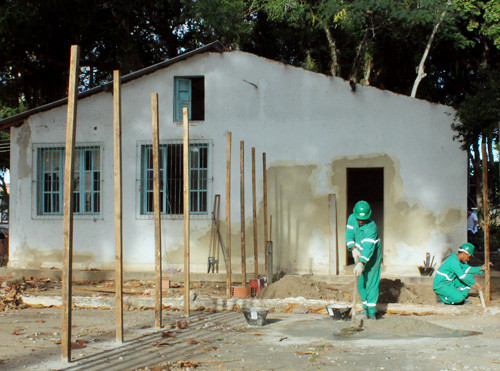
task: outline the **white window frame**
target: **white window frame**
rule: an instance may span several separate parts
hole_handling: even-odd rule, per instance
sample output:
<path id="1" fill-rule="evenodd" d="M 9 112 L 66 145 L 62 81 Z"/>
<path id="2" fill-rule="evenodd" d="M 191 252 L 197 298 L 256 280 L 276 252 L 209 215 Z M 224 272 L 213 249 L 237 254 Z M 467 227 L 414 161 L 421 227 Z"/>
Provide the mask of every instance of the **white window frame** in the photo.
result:
<path id="1" fill-rule="evenodd" d="M 39 162 L 38 153 L 44 149 L 61 149 L 64 157 L 65 149 L 65 143 L 56 142 L 58 143 L 34 143 L 32 146 L 32 175 L 31 198 L 31 205 L 32 219 L 46 219 L 63 220 L 63 209 L 64 205 L 61 203 L 61 214 L 38 214 L 38 202 L 39 170 Z M 75 144 L 75 149 L 97 147 L 99 151 L 100 187 L 99 188 L 99 212 L 90 214 L 82 213 L 73 213 L 74 219 L 102 220 L 104 213 L 104 203 L 103 201 L 105 197 L 104 184 L 104 171 L 103 167 L 104 161 L 104 146 L 102 142 L 84 142 Z M 62 180 L 61 184 L 63 188 L 61 190 L 63 200 L 64 198 L 64 183 Z M 62 169 L 62 175 L 64 178 L 64 169 Z"/>

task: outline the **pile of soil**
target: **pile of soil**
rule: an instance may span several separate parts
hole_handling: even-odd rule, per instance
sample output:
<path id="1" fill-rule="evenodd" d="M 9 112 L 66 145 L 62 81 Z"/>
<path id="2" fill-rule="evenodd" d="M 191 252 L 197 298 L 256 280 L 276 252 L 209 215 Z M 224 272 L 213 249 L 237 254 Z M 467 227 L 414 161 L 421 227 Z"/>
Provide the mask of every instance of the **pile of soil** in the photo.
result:
<path id="1" fill-rule="evenodd" d="M 311 279 L 310 276 L 286 275 L 278 281 L 266 287 L 259 293 L 258 298 L 261 299 L 287 298 L 294 297 L 301 297 L 305 299 L 317 299 L 337 301 L 352 301 L 352 291 L 353 285 L 333 285 Z"/>
<path id="2" fill-rule="evenodd" d="M 259 293 L 258 298 L 263 299 L 272 299 L 277 298 L 281 299 L 293 297 L 302 297 L 306 299 L 329 300 L 339 302 L 352 302 L 352 296 L 353 284 L 329 284 L 325 282 L 317 281 L 308 276 L 292 275 L 286 275 L 278 281 L 266 287 Z M 433 291 L 430 283 L 426 284 L 415 284 L 409 285 L 404 283 L 400 280 L 382 279 L 380 285 L 379 303 L 400 303 L 423 304 L 432 305 L 436 303 L 436 296 Z"/>
<path id="3" fill-rule="evenodd" d="M 480 332 L 457 330 L 441 326 L 415 318 L 406 316 L 388 316 L 376 321 L 364 321 L 362 327 L 351 325 L 346 326 L 340 322 L 334 323 L 334 337 L 343 338 L 363 338 L 386 339 L 410 338 L 421 337 L 434 337 L 438 338 L 447 337 L 457 337 L 475 335 L 480 334 Z M 339 332 L 336 330 L 340 327 L 342 327 Z"/>

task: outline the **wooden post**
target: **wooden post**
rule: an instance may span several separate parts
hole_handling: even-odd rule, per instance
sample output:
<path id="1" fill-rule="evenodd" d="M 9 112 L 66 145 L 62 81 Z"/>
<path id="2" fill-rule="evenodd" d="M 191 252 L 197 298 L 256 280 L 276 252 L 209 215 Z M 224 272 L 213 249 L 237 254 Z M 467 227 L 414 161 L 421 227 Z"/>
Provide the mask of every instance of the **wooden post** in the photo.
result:
<path id="1" fill-rule="evenodd" d="M 158 93 L 151 93 L 152 124 L 153 140 L 152 146 L 153 166 L 153 195 L 155 242 L 155 327 L 162 328 L 162 271 L 161 236 L 161 211 L 160 188 L 160 179 L 159 158 L 160 154 L 159 145 L 159 125 L 158 102 Z"/>
<path id="2" fill-rule="evenodd" d="M 73 187 L 75 135 L 76 130 L 77 108 L 77 96 L 79 65 L 79 46 L 73 44 L 71 48 L 67 111 L 67 120 L 65 154 L 64 190 L 63 243 L 63 259 L 62 282 L 62 323 L 61 346 L 63 361 L 71 362 L 71 338 L 72 310 L 72 268 L 73 246 Z"/>
<path id="3" fill-rule="evenodd" d="M 113 110 L 114 114 L 113 127 L 114 149 L 114 184 L 115 218 L 115 299 L 116 321 L 116 342 L 123 343 L 123 265 L 122 214 L 122 162 L 121 139 L 121 96 L 120 73 L 117 69 L 113 73 Z"/>
<path id="4" fill-rule="evenodd" d="M 256 196 L 256 185 L 255 162 L 255 149 L 256 148 L 252 147 L 252 185 L 253 207 L 253 226 L 254 248 L 254 271 L 255 279 L 258 279 L 259 274 L 258 269 L 258 254 L 257 231 L 257 219 Z"/>
<path id="5" fill-rule="evenodd" d="M 329 243 L 330 247 L 329 258 L 329 271 L 330 275 L 334 274 L 335 275 L 339 275 L 339 256 L 337 238 L 337 229 L 336 206 L 336 198 L 335 194 L 328 194 L 329 216 Z"/>
<path id="6" fill-rule="evenodd" d="M 215 218 L 215 223 L 214 244 L 214 258 L 216 255 L 215 262 L 215 269 L 218 274 L 219 270 L 219 242 L 218 235 L 220 227 L 219 223 L 220 211 L 220 196 L 218 193 L 215 197 L 214 206 L 216 211 L 214 216 Z"/>
<path id="7" fill-rule="evenodd" d="M 188 108 L 183 106 L 183 188 L 184 218 L 184 269 L 185 273 L 184 277 L 185 293 L 184 297 L 185 303 L 185 308 L 184 313 L 187 318 L 190 314 L 190 196 L 189 151 L 190 153 L 189 144 L 189 129 Z"/>
<path id="8" fill-rule="evenodd" d="M 270 215 L 269 239 L 266 243 L 266 269 L 267 285 L 269 285 L 273 283 L 273 253 L 272 232 L 272 215 Z"/>
<path id="9" fill-rule="evenodd" d="M 244 141 L 240 141 L 240 194 L 241 216 L 241 251 L 242 273 L 242 286 L 246 286 L 246 259 L 245 236 L 245 205 L 244 182 Z"/>
<path id="10" fill-rule="evenodd" d="M 483 205 L 484 215 L 483 219 L 484 227 L 484 256 L 486 268 L 485 273 L 485 302 L 486 306 L 490 306 L 491 294 L 491 272 L 489 264 L 490 262 L 490 245 L 489 214 L 488 189 L 487 159 L 486 148 L 486 138 L 483 133 L 481 145 L 482 165 L 483 189 Z"/>
<path id="11" fill-rule="evenodd" d="M 231 254 L 231 208 L 230 204 L 231 186 L 231 132 L 228 132 L 227 137 L 227 148 L 226 155 L 227 153 L 226 172 L 226 217 L 227 231 L 226 254 L 227 263 L 226 270 L 227 277 L 226 280 L 226 294 L 228 299 L 231 298 L 231 288 L 232 284 L 231 275 L 232 271 Z"/>
<path id="12" fill-rule="evenodd" d="M 266 153 L 262 153 L 263 169 L 263 196 L 264 228 L 264 249 L 266 248 L 268 239 L 267 215 L 267 181 L 266 160 Z M 265 266 L 267 270 L 267 253 L 265 253 Z"/>

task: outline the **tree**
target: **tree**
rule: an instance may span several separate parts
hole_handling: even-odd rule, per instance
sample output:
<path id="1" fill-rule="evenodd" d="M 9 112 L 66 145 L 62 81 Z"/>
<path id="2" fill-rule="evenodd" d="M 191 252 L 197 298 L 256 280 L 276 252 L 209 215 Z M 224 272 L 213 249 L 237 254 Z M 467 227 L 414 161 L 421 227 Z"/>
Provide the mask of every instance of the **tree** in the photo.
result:
<path id="1" fill-rule="evenodd" d="M 456 108 L 456 119 L 452 127 L 457 133 L 456 137 L 461 143 L 462 149 L 468 151 L 472 148 L 470 154 L 476 186 L 476 203 L 480 208 L 482 204 L 481 181 L 482 170 L 479 143 L 480 139 L 486 143 L 492 143 L 499 140 L 498 124 L 500 121 L 500 72 L 488 70 L 481 73 L 480 79 L 474 84 L 471 92 L 464 97 L 463 101 L 458 104 Z M 492 165 L 491 157 L 490 155 L 489 178 L 497 181 L 491 182 L 491 196 L 490 200 L 493 202 L 499 202 L 499 195 L 500 191 L 497 172 L 498 168 Z"/>
<path id="2" fill-rule="evenodd" d="M 0 77 L 0 104 L 14 108 L 21 103 L 30 108 L 63 98 L 66 95 L 70 46 L 77 43 L 81 48 L 81 66 L 82 74 L 80 90 L 88 89 L 110 80 L 113 69 L 120 69 L 123 74 L 145 67 L 168 57 L 176 56 L 180 50 L 182 38 L 187 37 L 182 46 L 190 48 L 190 41 L 186 32 L 180 33 L 184 23 L 181 16 L 182 8 L 180 0 L 168 0 L 160 2 L 152 0 L 135 0 L 131 1 L 117 0 L 100 1 L 94 0 L 52 0 L 40 2 L 28 0 L 2 0 L 0 4 Z"/>

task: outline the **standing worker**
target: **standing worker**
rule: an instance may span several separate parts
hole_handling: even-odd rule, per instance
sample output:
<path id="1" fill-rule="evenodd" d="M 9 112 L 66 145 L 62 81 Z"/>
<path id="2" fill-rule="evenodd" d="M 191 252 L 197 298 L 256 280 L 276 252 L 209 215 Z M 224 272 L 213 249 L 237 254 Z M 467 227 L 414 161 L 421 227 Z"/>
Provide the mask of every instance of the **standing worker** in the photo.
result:
<path id="1" fill-rule="evenodd" d="M 452 253 L 442 264 L 436 272 L 433 283 L 433 290 L 439 296 L 443 303 L 448 304 L 464 304 L 472 286 L 479 290 L 483 289 L 482 285 L 474 280 L 472 274 L 480 274 L 486 269 L 486 265 L 473 267 L 466 264 L 474 253 L 474 245 L 470 243 L 465 243 L 458 248 L 458 253 Z M 490 266 L 493 264 L 490 261 Z"/>
<path id="2" fill-rule="evenodd" d="M 478 230 L 478 219 L 476 215 L 473 210 L 469 208 L 468 211 L 468 216 L 467 225 L 468 231 L 467 229 L 468 237 L 468 242 L 472 243 L 472 244 L 476 245 L 476 240 L 475 236 Z"/>
<path id="3" fill-rule="evenodd" d="M 367 319 L 376 319 L 376 305 L 378 300 L 379 292 L 381 258 L 382 258 L 381 244 L 376 224 L 371 218 L 371 209 L 369 204 L 365 201 L 358 201 L 353 210 L 353 214 L 349 215 L 346 231 L 346 238 L 347 248 L 351 251 L 356 264 L 354 269 L 354 273 L 358 277 L 358 288 L 365 314 Z"/>

